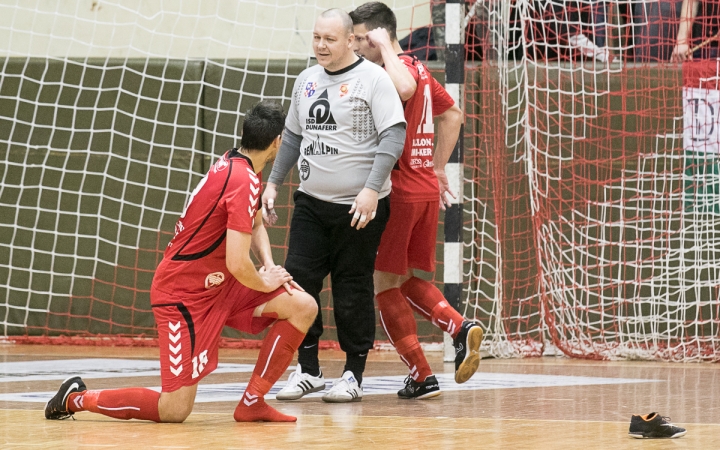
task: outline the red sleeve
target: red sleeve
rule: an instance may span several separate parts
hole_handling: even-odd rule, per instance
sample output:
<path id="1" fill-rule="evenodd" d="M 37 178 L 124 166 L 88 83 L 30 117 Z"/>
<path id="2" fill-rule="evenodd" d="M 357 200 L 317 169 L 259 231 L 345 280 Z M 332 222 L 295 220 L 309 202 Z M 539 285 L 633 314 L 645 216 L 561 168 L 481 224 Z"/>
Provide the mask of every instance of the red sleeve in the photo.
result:
<path id="1" fill-rule="evenodd" d="M 433 116 L 441 115 L 454 105 L 454 101 L 441 84 L 431 76 L 430 78 L 432 97 Z"/>
<path id="2" fill-rule="evenodd" d="M 260 203 L 261 187 L 261 180 L 260 176 L 255 174 L 247 167 L 239 164 L 235 164 L 234 171 L 228 183 L 225 194 L 225 206 L 227 210 L 227 228 L 236 231 L 248 233 L 252 233 L 254 219 Z"/>
<path id="3" fill-rule="evenodd" d="M 419 77 L 419 75 L 417 67 L 413 64 L 413 62 L 412 58 L 405 55 L 400 55 L 399 57 L 400 59 L 404 64 L 416 82 L 417 84 Z"/>

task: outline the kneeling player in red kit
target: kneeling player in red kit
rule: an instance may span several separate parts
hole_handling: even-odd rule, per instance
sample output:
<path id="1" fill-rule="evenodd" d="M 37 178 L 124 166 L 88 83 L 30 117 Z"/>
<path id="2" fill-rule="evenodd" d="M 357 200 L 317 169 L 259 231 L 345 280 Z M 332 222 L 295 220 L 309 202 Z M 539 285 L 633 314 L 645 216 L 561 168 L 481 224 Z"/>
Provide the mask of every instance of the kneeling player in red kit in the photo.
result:
<path id="1" fill-rule="evenodd" d="M 187 205 L 176 224 L 175 232 L 156 271 L 151 288 L 151 304 L 158 330 L 162 387 L 161 393 L 145 388 L 88 390 L 81 377 L 71 377 L 62 384 L 58 392 L 45 406 L 46 419 L 65 419 L 80 411 L 89 411 L 120 419 L 138 419 L 159 422 L 183 422 L 192 411 L 199 381 L 217 367 L 219 338 L 224 325 L 254 334 L 271 327 L 261 346 L 255 369 L 234 413 L 237 422 L 261 421 L 294 422 L 296 418 L 281 413 L 265 403 L 264 396 L 285 371 L 317 313 L 316 301 L 296 284 L 284 268 L 274 264 L 268 236 L 258 209 L 261 193 L 261 171 L 267 163 L 273 161 L 280 145 L 285 117 L 281 105 L 263 101 L 252 108 L 245 117 L 240 148 L 230 150 L 220 157 L 191 194 Z M 257 271 L 249 254 L 251 250 L 263 266 Z"/>

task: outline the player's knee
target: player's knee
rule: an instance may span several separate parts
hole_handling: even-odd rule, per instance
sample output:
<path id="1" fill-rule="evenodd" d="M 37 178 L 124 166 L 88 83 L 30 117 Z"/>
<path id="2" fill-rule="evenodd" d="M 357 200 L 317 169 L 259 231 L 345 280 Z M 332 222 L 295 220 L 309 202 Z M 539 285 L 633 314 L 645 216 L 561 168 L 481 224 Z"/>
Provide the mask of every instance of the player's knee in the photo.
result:
<path id="1" fill-rule="evenodd" d="M 296 293 L 292 296 L 295 297 L 292 302 L 294 302 L 293 315 L 295 315 L 299 323 L 301 323 L 308 328 L 313 324 L 318 312 L 318 308 L 317 304 L 312 296 L 304 292 L 300 293 Z"/>
<path id="2" fill-rule="evenodd" d="M 158 412 L 162 423 L 181 423 L 185 421 L 192 411 L 194 403 L 194 401 L 190 401 L 167 399 L 171 401 L 163 401 L 162 398 L 158 405 Z"/>
<path id="3" fill-rule="evenodd" d="M 188 406 L 184 405 L 178 405 L 177 407 L 163 412 L 160 416 L 162 422 L 169 423 L 181 423 L 185 421 L 190 414 L 192 410 L 192 405 Z"/>
<path id="4" fill-rule="evenodd" d="M 317 315 L 318 311 L 318 306 L 314 298 L 308 294 L 304 293 L 300 300 L 301 305 L 299 305 L 303 315 L 307 318 L 310 323 L 312 323 Z"/>
<path id="5" fill-rule="evenodd" d="M 377 295 L 389 290 L 399 287 L 401 283 L 398 281 L 401 279 L 399 275 L 394 274 L 385 272 L 375 271 L 373 278 L 375 295 Z"/>

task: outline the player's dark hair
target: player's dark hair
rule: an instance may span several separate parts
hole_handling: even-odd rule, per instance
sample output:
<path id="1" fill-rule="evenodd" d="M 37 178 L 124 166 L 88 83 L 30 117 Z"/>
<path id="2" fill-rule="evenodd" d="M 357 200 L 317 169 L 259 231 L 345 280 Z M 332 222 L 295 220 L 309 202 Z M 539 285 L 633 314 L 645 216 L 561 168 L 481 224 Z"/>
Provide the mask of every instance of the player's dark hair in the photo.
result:
<path id="1" fill-rule="evenodd" d="M 285 114 L 282 107 L 279 103 L 265 100 L 258 103 L 247 112 L 244 121 L 241 142 L 242 148 L 249 151 L 261 151 L 267 149 L 278 136 L 282 134 L 285 121 Z"/>
<path id="2" fill-rule="evenodd" d="M 354 25 L 359 25 L 364 24 L 366 28 L 370 31 L 381 27 L 387 30 L 391 40 L 396 40 L 397 22 L 396 17 L 392 10 L 386 4 L 379 2 L 368 2 L 358 7 L 349 13 Z"/>

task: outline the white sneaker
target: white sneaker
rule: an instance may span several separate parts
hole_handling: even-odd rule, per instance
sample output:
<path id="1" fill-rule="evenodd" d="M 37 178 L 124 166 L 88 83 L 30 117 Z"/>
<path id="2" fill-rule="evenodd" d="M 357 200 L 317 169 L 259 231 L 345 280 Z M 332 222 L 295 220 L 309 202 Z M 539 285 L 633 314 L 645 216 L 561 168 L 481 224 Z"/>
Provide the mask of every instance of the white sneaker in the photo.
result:
<path id="1" fill-rule="evenodd" d="M 276 395 L 276 400 L 295 400 L 300 398 L 307 394 L 324 390 L 326 386 L 322 371 L 318 377 L 317 377 L 301 372 L 301 366 L 298 364 L 295 372 L 291 373 L 286 384 Z"/>
<path id="2" fill-rule="evenodd" d="M 331 389 L 322 398 L 323 401 L 330 403 L 343 403 L 348 402 L 361 401 L 363 396 L 363 391 L 356 379 L 351 371 L 345 371 L 340 379 L 336 381 Z"/>

